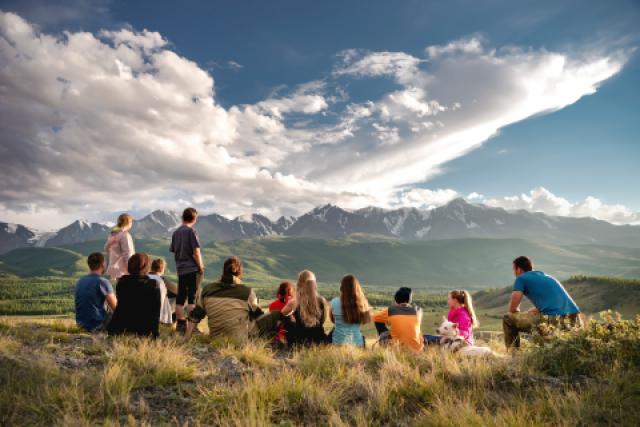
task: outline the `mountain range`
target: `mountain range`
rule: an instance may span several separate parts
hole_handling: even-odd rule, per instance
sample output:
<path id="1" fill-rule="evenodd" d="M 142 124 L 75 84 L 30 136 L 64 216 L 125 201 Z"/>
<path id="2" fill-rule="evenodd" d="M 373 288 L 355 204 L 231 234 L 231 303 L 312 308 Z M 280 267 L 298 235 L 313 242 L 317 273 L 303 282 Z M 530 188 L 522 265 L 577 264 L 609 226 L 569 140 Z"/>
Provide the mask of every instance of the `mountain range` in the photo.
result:
<path id="1" fill-rule="evenodd" d="M 486 238 L 521 238 L 556 244 L 594 244 L 640 248 L 640 226 L 625 225 L 621 226 L 590 218 L 574 218 L 554 216 L 522 210 L 509 211 L 480 204 L 472 204 L 460 198 L 432 210 L 419 210 L 415 208 L 385 209 L 370 207 L 350 212 L 330 204 L 316 208 L 298 218 L 281 216 L 276 222 L 260 214 L 247 215 L 230 219 L 217 214 L 199 216 L 195 226 L 203 245 L 215 241 L 226 241 L 279 235 L 325 239 L 336 239 L 346 235 L 361 233 L 413 240 L 435 240 L 479 237 Z M 44 232 L 20 225 L 0 222 L 0 253 L 23 247 L 53 247 L 107 237 L 110 226 L 78 220 L 68 226 L 56 231 Z M 134 238 L 170 237 L 173 232 L 181 223 L 180 214 L 157 210 L 139 220 L 134 220 L 131 232 Z"/>

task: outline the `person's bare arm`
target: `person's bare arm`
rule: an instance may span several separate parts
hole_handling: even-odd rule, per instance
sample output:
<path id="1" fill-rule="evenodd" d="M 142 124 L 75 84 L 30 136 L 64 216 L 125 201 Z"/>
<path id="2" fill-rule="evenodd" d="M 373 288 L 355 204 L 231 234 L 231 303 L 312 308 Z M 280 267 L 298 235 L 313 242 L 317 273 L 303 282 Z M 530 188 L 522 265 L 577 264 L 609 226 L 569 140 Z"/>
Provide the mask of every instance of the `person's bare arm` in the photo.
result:
<path id="1" fill-rule="evenodd" d="M 201 255 L 200 248 L 196 248 L 193 252 L 194 259 L 195 259 L 198 266 L 201 272 L 204 272 L 205 267 L 204 266 Z"/>
<path id="2" fill-rule="evenodd" d="M 115 295 L 116 294 L 108 294 L 107 296 L 106 294 L 105 300 L 111 309 L 112 309 L 114 312 L 117 305 L 117 299 Z"/>
<path id="3" fill-rule="evenodd" d="M 533 308 L 527 311 L 527 313 L 540 313 L 540 310 L 538 308 L 534 307 Z"/>
<path id="4" fill-rule="evenodd" d="M 297 305 L 297 299 L 294 297 L 282 308 L 281 312 L 283 316 L 287 316 L 291 314 L 296 309 Z"/>
<path id="5" fill-rule="evenodd" d="M 516 290 L 512 292 L 512 294 L 511 299 L 509 307 L 509 312 L 511 313 L 515 313 L 520 311 L 520 306 L 523 296 L 523 292 L 521 291 Z"/>

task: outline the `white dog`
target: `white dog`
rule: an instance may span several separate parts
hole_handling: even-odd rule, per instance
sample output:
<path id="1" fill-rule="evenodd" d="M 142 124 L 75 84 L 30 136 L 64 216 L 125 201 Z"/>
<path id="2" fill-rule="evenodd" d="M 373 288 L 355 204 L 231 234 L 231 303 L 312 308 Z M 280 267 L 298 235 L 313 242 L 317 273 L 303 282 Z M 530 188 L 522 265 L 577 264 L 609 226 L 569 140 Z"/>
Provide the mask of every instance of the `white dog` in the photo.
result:
<path id="1" fill-rule="evenodd" d="M 435 331 L 441 336 L 440 343 L 441 352 L 460 352 L 463 356 L 470 357 L 483 357 L 490 356 L 505 357 L 493 351 L 487 347 L 471 346 L 466 340 L 466 339 L 459 335 L 459 331 L 458 324 L 450 322 L 443 316 L 443 324 Z"/>

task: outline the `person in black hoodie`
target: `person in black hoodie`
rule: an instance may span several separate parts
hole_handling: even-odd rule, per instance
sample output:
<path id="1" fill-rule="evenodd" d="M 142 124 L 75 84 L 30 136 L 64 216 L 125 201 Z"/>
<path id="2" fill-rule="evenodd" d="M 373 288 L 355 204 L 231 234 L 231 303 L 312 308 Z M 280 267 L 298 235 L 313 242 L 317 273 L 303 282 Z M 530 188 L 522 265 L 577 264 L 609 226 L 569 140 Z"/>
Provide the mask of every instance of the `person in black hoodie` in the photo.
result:
<path id="1" fill-rule="evenodd" d="M 123 276 L 118 280 L 115 291 L 118 303 L 111 322 L 108 327 L 108 335 L 131 334 L 143 337 L 151 336 L 154 338 L 158 337 L 161 303 L 161 292 L 157 281 L 149 278 L 147 274 L 150 267 L 149 257 L 144 253 L 137 253 L 128 260 L 128 275 Z"/>

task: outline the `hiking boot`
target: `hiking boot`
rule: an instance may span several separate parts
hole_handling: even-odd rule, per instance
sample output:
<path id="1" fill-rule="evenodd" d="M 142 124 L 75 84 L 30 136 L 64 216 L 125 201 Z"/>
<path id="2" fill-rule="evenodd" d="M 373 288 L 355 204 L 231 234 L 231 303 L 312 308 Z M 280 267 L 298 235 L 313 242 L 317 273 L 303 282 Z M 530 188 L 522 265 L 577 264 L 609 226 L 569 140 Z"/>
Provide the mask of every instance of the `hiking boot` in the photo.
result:
<path id="1" fill-rule="evenodd" d="M 182 335 L 186 335 L 187 325 L 186 321 L 185 323 L 178 322 L 176 326 L 176 333 Z"/>

